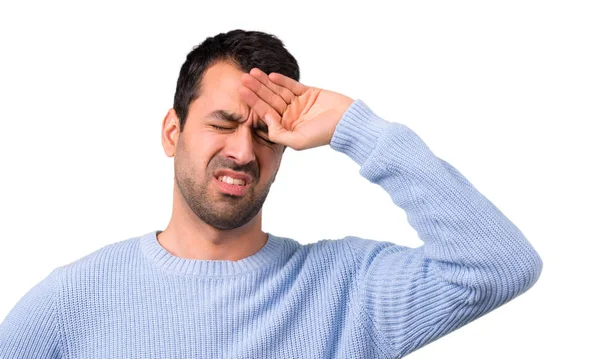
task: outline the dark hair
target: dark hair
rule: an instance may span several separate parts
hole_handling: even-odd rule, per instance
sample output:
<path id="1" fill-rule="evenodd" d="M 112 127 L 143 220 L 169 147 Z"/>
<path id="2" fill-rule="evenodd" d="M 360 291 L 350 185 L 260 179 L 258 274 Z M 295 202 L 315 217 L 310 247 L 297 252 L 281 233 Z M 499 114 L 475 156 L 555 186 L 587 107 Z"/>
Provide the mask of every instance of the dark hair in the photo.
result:
<path id="1" fill-rule="evenodd" d="M 183 131 L 190 104 L 199 96 L 202 77 L 207 68 L 219 61 L 228 61 L 243 71 L 248 72 L 255 66 L 266 73 L 277 72 L 299 81 L 300 76 L 299 69 L 296 59 L 286 50 L 282 41 L 273 35 L 258 31 L 248 31 L 238 29 L 207 38 L 190 52 L 181 68 L 175 93 L 173 107 L 180 121 L 180 131 Z"/>

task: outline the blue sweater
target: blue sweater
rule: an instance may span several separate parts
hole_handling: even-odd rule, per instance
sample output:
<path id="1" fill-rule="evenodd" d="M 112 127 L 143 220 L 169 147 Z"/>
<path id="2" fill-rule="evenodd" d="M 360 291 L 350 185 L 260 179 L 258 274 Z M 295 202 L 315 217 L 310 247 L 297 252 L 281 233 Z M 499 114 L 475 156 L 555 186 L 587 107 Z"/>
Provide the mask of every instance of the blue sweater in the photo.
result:
<path id="1" fill-rule="evenodd" d="M 454 167 L 434 155 L 422 140 L 407 126 L 379 118 L 362 100 L 356 100 L 345 113 L 336 128 L 330 147 L 347 155 L 360 165 L 360 175 L 387 190 L 394 203 L 405 210 L 408 220 L 424 244 L 416 248 L 351 236 L 302 245 L 294 240 L 269 233 L 267 244 L 256 253 L 239 261 L 186 259 L 171 255 L 157 241 L 158 230 L 108 245 L 74 262 L 57 268 L 24 295 L 0 325 L 0 358 L 391 358 L 402 357 L 504 304 L 530 288 L 540 276 L 543 262 L 520 230 L 487 199 Z"/>

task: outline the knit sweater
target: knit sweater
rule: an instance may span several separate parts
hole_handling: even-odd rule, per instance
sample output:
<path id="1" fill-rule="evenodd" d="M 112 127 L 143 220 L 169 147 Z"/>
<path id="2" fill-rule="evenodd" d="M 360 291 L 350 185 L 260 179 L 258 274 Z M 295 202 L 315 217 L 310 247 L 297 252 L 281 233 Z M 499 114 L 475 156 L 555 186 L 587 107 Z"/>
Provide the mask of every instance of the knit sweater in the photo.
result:
<path id="1" fill-rule="evenodd" d="M 497 308 L 530 288 L 540 278 L 542 259 L 518 228 L 449 163 L 435 156 L 419 136 L 405 125 L 385 120 L 378 116 L 362 100 L 354 100 L 335 128 L 330 147 L 347 155 L 360 166 L 361 176 L 382 187 L 406 214 L 409 223 L 424 243 L 415 248 L 353 236 L 302 244 L 292 239 L 269 233 L 267 242 L 257 253 L 237 261 L 188 259 L 175 256 L 163 248 L 157 240 L 158 230 L 107 245 L 69 264 L 56 268 L 22 297 L 0 325 L 0 358 L 383 358 L 402 357 Z"/>

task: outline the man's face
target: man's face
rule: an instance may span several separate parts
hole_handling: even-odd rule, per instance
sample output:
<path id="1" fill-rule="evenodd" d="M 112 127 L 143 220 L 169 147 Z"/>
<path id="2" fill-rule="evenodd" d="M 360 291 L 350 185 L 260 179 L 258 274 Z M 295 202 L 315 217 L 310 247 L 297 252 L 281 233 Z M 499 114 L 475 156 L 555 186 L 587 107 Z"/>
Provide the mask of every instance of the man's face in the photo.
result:
<path id="1" fill-rule="evenodd" d="M 228 63 L 217 63 L 206 70 L 202 80 L 200 96 L 190 104 L 185 126 L 178 139 L 174 162 L 176 183 L 184 199 L 195 214 L 204 222 L 216 228 L 223 230 L 238 228 L 253 219 L 260 211 L 278 170 L 283 151 L 283 145 L 269 143 L 264 122 L 257 115 L 240 97 L 239 88 L 243 86 L 240 79 L 243 72 Z M 228 171 L 233 171 L 228 173 L 233 178 L 246 175 L 246 185 L 224 183 L 218 179 Z M 236 121 L 226 119 L 223 112 L 239 117 Z"/>

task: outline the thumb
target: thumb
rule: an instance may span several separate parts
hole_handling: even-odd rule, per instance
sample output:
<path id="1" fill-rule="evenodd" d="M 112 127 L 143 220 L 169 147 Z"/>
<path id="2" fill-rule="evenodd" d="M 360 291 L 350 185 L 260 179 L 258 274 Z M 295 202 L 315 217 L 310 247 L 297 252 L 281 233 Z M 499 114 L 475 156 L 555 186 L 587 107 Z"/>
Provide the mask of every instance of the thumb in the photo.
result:
<path id="1" fill-rule="evenodd" d="M 264 119 L 266 123 L 269 127 L 270 130 L 272 126 L 274 128 L 278 126 L 282 126 L 278 123 L 275 123 L 276 120 L 274 118 L 272 114 L 268 113 L 267 113 L 264 118 Z"/>
<path id="2" fill-rule="evenodd" d="M 263 117 L 268 127 L 268 132 L 269 140 L 278 143 L 294 148 L 294 137 L 292 133 L 286 129 L 281 125 L 281 120 L 279 116 L 276 117 L 270 113 L 268 113 Z"/>

